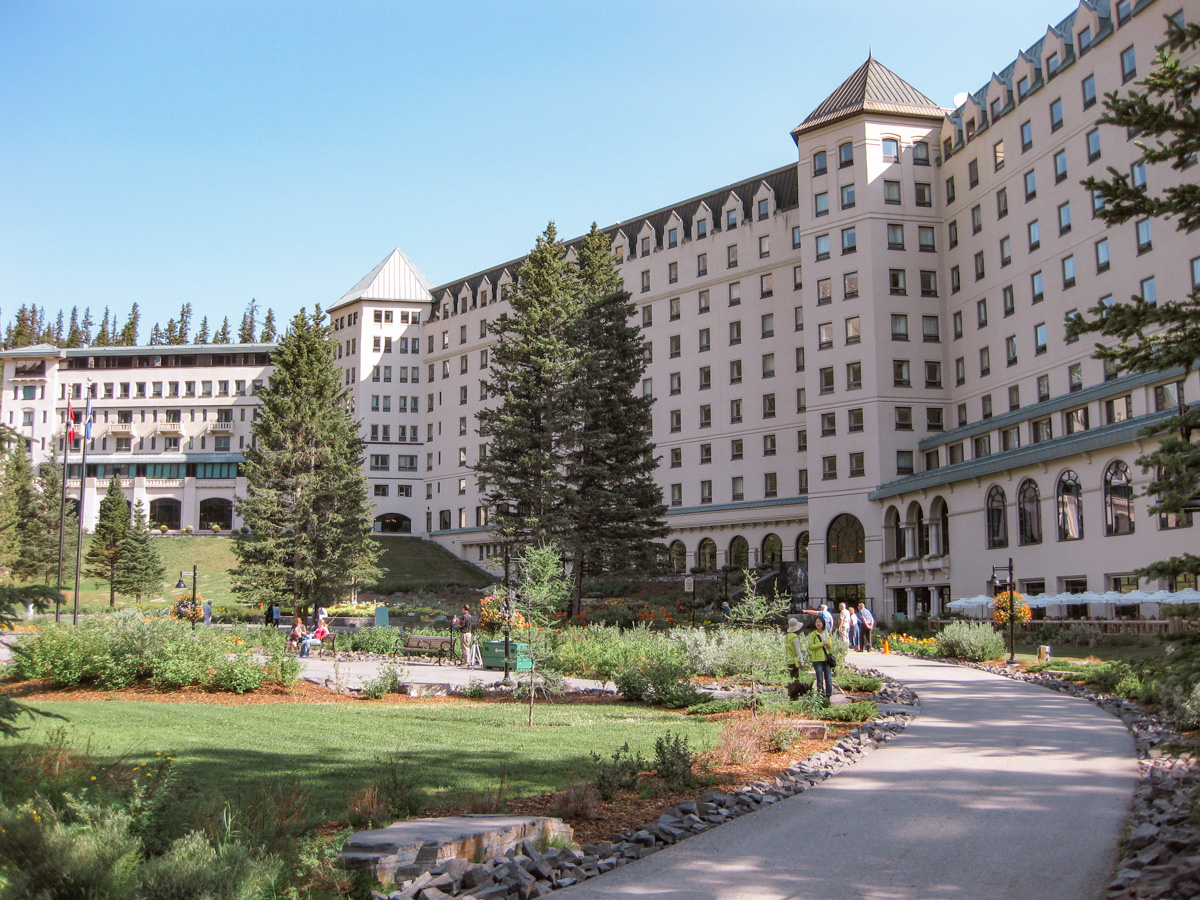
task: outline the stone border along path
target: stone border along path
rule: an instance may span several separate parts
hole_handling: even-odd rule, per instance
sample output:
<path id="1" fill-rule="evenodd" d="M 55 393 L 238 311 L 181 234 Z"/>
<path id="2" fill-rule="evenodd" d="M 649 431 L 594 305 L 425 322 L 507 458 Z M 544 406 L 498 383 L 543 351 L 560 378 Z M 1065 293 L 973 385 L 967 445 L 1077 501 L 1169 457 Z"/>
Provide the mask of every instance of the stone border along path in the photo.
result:
<path id="1" fill-rule="evenodd" d="M 459 859 L 450 860 L 407 882 L 388 894 L 372 891 L 372 900 L 440 900 L 451 896 L 463 900 L 530 900 L 626 866 L 685 839 L 807 791 L 856 762 L 903 731 L 919 712 L 918 698 L 914 692 L 882 672 L 856 667 L 857 672 L 883 678 L 885 684 L 873 696 L 881 710 L 881 716 L 854 729 L 829 749 L 792 764 L 781 775 L 729 793 L 707 792 L 699 800 L 685 802 L 661 815 L 657 821 L 613 834 L 611 841 L 584 845 L 579 852 L 567 847 L 539 852 L 531 841 L 524 841 L 519 849 L 478 864 Z"/>
<path id="2" fill-rule="evenodd" d="M 1200 895 L 1200 822 L 1194 820 L 1188 793 L 1197 793 L 1191 803 L 1200 803 L 1200 768 L 1195 753 L 1171 753 L 1163 747 L 1180 738 L 1165 720 L 1133 702 L 1099 692 L 1085 686 L 1039 673 L 1014 672 L 1005 667 L 943 658 L 937 661 L 973 668 L 1089 700 L 1123 722 L 1134 738 L 1140 776 L 1122 846 L 1124 851 L 1105 895 L 1110 900 L 1193 900 Z"/>

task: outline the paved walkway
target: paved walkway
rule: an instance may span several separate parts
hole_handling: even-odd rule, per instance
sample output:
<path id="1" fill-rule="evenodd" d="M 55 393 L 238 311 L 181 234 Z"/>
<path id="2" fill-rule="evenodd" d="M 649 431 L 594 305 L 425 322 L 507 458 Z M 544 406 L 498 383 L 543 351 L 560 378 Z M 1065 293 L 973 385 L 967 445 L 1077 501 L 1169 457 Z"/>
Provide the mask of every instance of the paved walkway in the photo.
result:
<path id="1" fill-rule="evenodd" d="M 584 884 L 553 894 L 561 900 L 639 896 L 664 899 L 820 898 L 824 900 L 1027 900 L 1092 900 L 1102 896 L 1137 780 L 1133 742 L 1122 723 L 1088 702 L 971 669 L 874 653 L 860 659 L 910 685 L 920 696 L 922 712 L 898 738 L 816 789 L 743 817 Z"/>

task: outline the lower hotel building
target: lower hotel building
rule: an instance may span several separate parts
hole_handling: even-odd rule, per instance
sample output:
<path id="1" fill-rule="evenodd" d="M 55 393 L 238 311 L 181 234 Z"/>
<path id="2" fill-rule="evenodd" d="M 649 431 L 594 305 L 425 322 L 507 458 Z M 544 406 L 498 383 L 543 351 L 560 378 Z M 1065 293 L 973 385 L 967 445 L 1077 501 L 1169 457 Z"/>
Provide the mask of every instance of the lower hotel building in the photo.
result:
<path id="1" fill-rule="evenodd" d="M 1126 90 L 1148 73 L 1168 15 L 1197 20 L 1200 3 L 1086 1 L 951 110 L 940 107 L 871 56 L 791 132 L 798 154 L 784 165 L 606 228 L 647 344 L 643 392 L 654 397 L 653 427 L 674 563 L 679 571 L 782 562 L 806 572 L 810 598 L 868 601 L 878 615 L 939 613 L 950 599 L 989 591 L 994 567 L 1013 561 L 1019 588 L 1026 594 L 1195 587 L 1191 584 L 1137 584 L 1131 572 L 1153 560 L 1195 549 L 1191 517 L 1152 516 L 1137 458 L 1155 444 L 1138 433 L 1200 394 L 1196 374 L 1118 375 L 1093 358 L 1094 339 L 1067 340 L 1064 322 L 1102 303 L 1183 296 L 1200 286 L 1200 240 L 1159 219 L 1106 228 L 1081 180 L 1114 168 L 1157 190 L 1196 172 L 1144 166 L 1138 145 L 1124 130 L 1099 123 L 1105 92 Z M 331 307 L 332 337 L 363 435 L 378 532 L 423 536 L 486 568 L 498 549 L 471 466 L 486 450 L 476 431 L 476 413 L 485 405 L 491 339 L 486 326 L 506 308 L 504 287 L 518 275 L 519 258 L 437 287 L 397 248 Z M 86 521 L 94 521 L 97 492 L 115 468 L 155 521 L 173 528 L 237 528 L 231 500 L 245 486 L 237 470 L 256 412 L 255 386 L 270 378 L 269 345 L 58 349 L 43 345 L 4 352 L 3 421 L 26 437 L 38 461 L 61 446 L 68 398 L 79 408 L 90 389 L 97 419 L 88 459 Z"/>

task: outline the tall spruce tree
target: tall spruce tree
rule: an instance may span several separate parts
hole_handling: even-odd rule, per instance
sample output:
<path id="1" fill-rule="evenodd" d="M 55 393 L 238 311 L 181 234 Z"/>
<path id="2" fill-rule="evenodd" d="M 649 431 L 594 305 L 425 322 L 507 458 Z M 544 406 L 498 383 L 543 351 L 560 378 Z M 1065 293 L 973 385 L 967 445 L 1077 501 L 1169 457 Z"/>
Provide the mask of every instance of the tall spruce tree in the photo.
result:
<path id="1" fill-rule="evenodd" d="M 486 496 L 494 529 L 509 543 L 520 547 L 547 540 L 558 540 L 569 531 L 568 500 L 563 475 L 567 459 L 566 439 L 573 427 L 574 416 L 567 400 L 567 390 L 575 375 L 578 353 L 571 340 L 582 297 L 578 271 L 566 258 L 552 221 L 520 267 L 516 282 L 508 288 L 509 309 L 488 326 L 497 339 L 493 347 L 488 393 L 500 402 L 477 413 L 480 437 L 487 442 L 487 455 L 479 460 L 475 470 L 486 481 Z"/>
<path id="2" fill-rule="evenodd" d="M 209 326 L 206 315 L 202 319 L 194 338 L 194 343 L 201 345 L 208 344 L 210 339 L 209 334 Z"/>
<path id="3" fill-rule="evenodd" d="M 111 336 L 110 313 L 109 309 L 106 305 L 99 329 L 96 335 L 94 345 L 98 347 L 108 347 L 112 342 Z"/>
<path id="4" fill-rule="evenodd" d="M 54 338 L 52 342 L 55 346 L 61 346 L 65 334 L 64 327 L 64 314 L 62 310 L 58 310 L 54 331 Z"/>
<path id="5" fill-rule="evenodd" d="M 657 463 L 649 436 L 654 399 L 638 390 L 645 372 L 645 349 L 641 330 L 635 323 L 636 307 L 622 285 L 611 247 L 611 239 L 594 224 L 579 246 L 578 261 L 583 302 L 571 333 L 572 344 L 579 352 L 579 364 L 573 377 L 567 404 L 579 417 L 569 443 L 564 479 L 568 486 L 569 544 L 575 581 L 570 614 L 579 615 L 583 577 L 589 570 L 626 566 L 652 557 L 651 542 L 668 534 L 661 490 L 653 478 Z"/>
<path id="6" fill-rule="evenodd" d="M 87 346 L 92 344 L 92 339 L 93 319 L 90 311 L 90 307 L 85 307 L 83 317 L 80 323 L 80 346 Z"/>
<path id="7" fill-rule="evenodd" d="M 259 343 L 274 343 L 277 339 L 277 334 L 274 314 L 273 309 L 269 308 L 264 319 L 261 332 L 259 338 Z"/>
<path id="8" fill-rule="evenodd" d="M 1104 208 L 1097 213 L 1110 227 L 1140 218 L 1175 219 L 1176 228 L 1185 233 L 1200 225 L 1200 184 L 1193 173 L 1172 177 L 1167 169 L 1182 173 L 1200 159 L 1200 122 L 1194 105 L 1200 90 L 1200 65 L 1184 68 L 1179 58 L 1200 45 L 1200 24 L 1167 19 L 1167 42 L 1160 48 L 1149 75 L 1125 96 L 1107 93 L 1102 123 L 1117 126 L 1139 136 L 1135 142 L 1157 175 L 1136 186 L 1127 174 L 1108 167 L 1109 179 L 1087 178 L 1082 184 L 1104 199 Z M 1200 290 L 1180 299 L 1157 299 L 1156 304 L 1136 295 L 1127 302 L 1093 308 L 1088 316 L 1068 319 L 1067 334 L 1073 337 L 1094 333 L 1113 340 L 1098 345 L 1094 356 L 1121 372 L 1150 373 L 1179 368 L 1187 381 L 1200 359 Z M 1200 510 L 1200 445 L 1192 440 L 1192 432 L 1200 426 L 1200 404 L 1184 404 L 1182 390 L 1177 414 L 1143 431 L 1144 435 L 1161 437 L 1157 447 L 1137 460 L 1145 471 L 1155 473 L 1146 494 L 1154 499 L 1149 512 L 1184 516 Z M 1200 577 L 1200 555 L 1186 553 L 1139 569 L 1140 578 L 1176 580 L 1182 576 Z"/>
<path id="9" fill-rule="evenodd" d="M 78 306 L 73 306 L 71 310 L 65 344 L 66 348 L 77 348 L 81 346 L 82 338 L 79 322 Z"/>
<path id="10" fill-rule="evenodd" d="M 28 449 L 24 441 L 19 437 L 5 447 L 3 455 L 3 469 L 0 494 L 0 563 L 7 576 L 26 580 L 32 573 L 24 560 L 25 542 L 24 530 L 36 498 L 33 470 Z"/>
<path id="11" fill-rule="evenodd" d="M 228 317 L 224 317 L 221 328 L 213 335 L 212 344 L 226 345 L 231 343 L 230 328 Z"/>
<path id="12" fill-rule="evenodd" d="M 118 343 L 123 346 L 137 346 L 140 323 L 140 312 L 138 303 L 134 302 L 132 305 L 129 316 L 125 324 L 121 329 L 120 336 Z"/>
<path id="13" fill-rule="evenodd" d="M 234 591 L 250 602 L 286 602 L 302 615 L 314 604 L 328 604 L 371 582 L 379 574 L 375 563 L 379 550 L 371 537 L 370 505 L 363 468 L 365 442 L 360 438 L 358 423 L 352 418 L 325 317 L 319 306 L 311 315 L 302 309 L 270 358 L 274 370 L 267 385 L 258 392 L 261 414 L 253 426 L 254 440 L 245 452 L 246 495 L 236 499 L 236 510 L 251 531 L 250 537 L 233 543 L 238 562 L 232 574 Z"/>
<path id="14" fill-rule="evenodd" d="M 257 313 L 258 307 L 256 301 L 253 297 L 245 310 L 238 332 L 238 343 L 245 344 L 254 343 L 255 339 Z"/>
<path id="15" fill-rule="evenodd" d="M 192 315 L 192 307 L 190 302 L 185 302 L 181 308 L 174 344 L 185 345 L 189 343 L 190 337 L 190 326 Z"/>
<path id="16" fill-rule="evenodd" d="M 115 470 L 109 480 L 107 491 L 99 506 L 98 518 L 84 562 L 84 573 L 88 576 L 110 584 L 110 607 L 115 606 L 117 578 L 117 556 L 120 545 L 129 528 L 130 510 L 122 489 L 120 476 Z"/>
<path id="17" fill-rule="evenodd" d="M 31 476 L 27 486 L 22 483 L 18 488 L 19 519 L 18 523 L 19 557 L 14 573 L 26 579 L 41 579 L 48 583 L 57 572 L 62 492 L 62 466 L 55 457 L 44 461 L 38 468 L 36 476 Z M 74 564 L 74 546 L 67 547 L 64 540 L 64 571 L 68 571 Z M 78 521 L 74 513 L 68 513 L 63 533 L 73 535 Z"/>
<path id="18" fill-rule="evenodd" d="M 134 504 L 132 522 L 117 548 L 113 587 L 117 593 L 135 596 L 139 603 L 144 595 L 155 596 L 162 591 L 167 573 L 151 534 L 143 501 L 139 499 Z"/>

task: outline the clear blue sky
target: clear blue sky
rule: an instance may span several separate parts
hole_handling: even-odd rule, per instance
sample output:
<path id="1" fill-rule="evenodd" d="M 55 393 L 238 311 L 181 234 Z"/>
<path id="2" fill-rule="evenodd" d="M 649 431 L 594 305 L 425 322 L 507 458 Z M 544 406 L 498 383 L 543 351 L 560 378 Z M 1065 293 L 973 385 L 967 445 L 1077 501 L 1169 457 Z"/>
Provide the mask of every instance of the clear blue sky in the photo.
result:
<path id="1" fill-rule="evenodd" d="M 6 323 L 22 302 L 56 309 L 90 305 L 97 322 L 106 304 L 123 318 L 134 301 L 141 305 L 144 343 L 153 320 L 164 323 L 187 300 L 213 323 L 227 314 L 235 326 L 251 296 L 286 320 L 301 306 L 329 305 L 398 245 L 436 285 L 524 254 L 550 218 L 569 237 L 747 177 L 794 160 L 790 130 L 873 51 L 878 60 L 943 105 L 959 91 L 976 89 L 1074 8 L 1071 1 L 789 2 L 386 2 L 258 2 L 254 0 L 154 0 L 140 3 L 0 0 L 0 314 Z"/>

